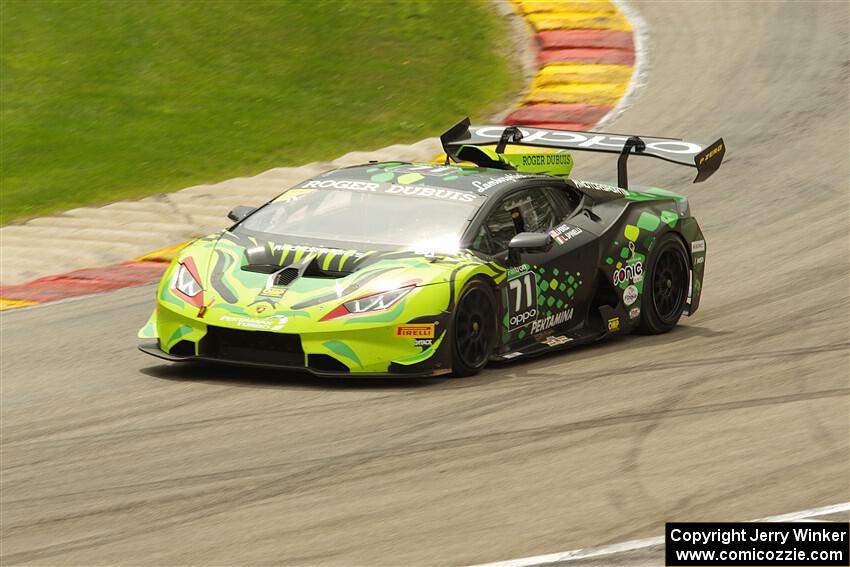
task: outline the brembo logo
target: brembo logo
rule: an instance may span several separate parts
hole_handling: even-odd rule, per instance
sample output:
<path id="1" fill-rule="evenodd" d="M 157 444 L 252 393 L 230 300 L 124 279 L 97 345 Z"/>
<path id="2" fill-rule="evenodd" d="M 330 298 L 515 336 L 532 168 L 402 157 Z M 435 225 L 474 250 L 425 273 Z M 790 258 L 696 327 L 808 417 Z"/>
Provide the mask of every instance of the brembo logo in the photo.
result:
<path id="1" fill-rule="evenodd" d="M 522 142 L 531 145 L 535 142 L 541 142 L 569 144 L 584 148 L 591 148 L 622 149 L 628 137 L 624 136 L 605 135 L 563 131 L 554 131 L 538 128 L 519 128 L 523 135 Z M 696 155 L 703 149 L 696 144 L 678 140 L 654 140 L 646 143 L 646 148 L 666 153 L 686 155 Z M 504 131 L 504 126 L 483 126 L 471 129 L 472 134 L 484 138 L 499 139 Z"/>

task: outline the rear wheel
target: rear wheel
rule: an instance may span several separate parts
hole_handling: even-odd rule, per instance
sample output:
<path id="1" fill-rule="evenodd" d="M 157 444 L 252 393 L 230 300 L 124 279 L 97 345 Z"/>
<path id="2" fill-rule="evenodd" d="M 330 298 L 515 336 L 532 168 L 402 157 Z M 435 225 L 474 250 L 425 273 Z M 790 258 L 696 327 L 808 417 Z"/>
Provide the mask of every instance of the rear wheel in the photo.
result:
<path id="1" fill-rule="evenodd" d="M 666 233 L 659 241 L 650 258 L 648 269 L 644 273 L 644 283 L 642 307 L 642 315 L 639 331 L 644 334 L 658 334 L 670 331 L 678 322 L 684 309 L 688 294 L 689 276 L 689 265 L 687 252 L 681 239 L 673 233 Z"/>
<path id="2" fill-rule="evenodd" d="M 453 374 L 459 377 L 475 375 L 485 366 L 495 346 L 497 334 L 495 293 L 490 285 L 480 280 L 473 280 L 462 291 L 455 310 L 452 334 L 453 356 Z"/>

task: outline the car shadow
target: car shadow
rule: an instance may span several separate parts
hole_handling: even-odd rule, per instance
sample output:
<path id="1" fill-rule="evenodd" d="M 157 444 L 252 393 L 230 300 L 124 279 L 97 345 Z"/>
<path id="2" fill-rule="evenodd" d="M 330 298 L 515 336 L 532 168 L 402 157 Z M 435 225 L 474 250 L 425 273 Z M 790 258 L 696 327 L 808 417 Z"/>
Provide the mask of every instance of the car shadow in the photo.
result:
<path id="1" fill-rule="evenodd" d="M 555 360 L 573 356 L 576 362 L 581 362 L 598 356 L 602 356 L 627 353 L 645 348 L 655 341 L 662 341 L 666 344 L 672 344 L 691 339 L 695 337 L 708 338 L 724 336 L 735 333 L 732 331 L 720 330 L 718 331 L 703 327 L 680 325 L 669 332 L 658 335 L 645 335 L 627 334 L 611 336 L 594 341 L 580 344 L 572 345 L 542 353 L 535 356 L 509 361 L 490 363 L 485 372 L 496 370 L 514 373 L 523 369 L 532 370 Z"/>
<path id="2" fill-rule="evenodd" d="M 652 341 L 663 341 L 669 344 L 697 337 L 711 338 L 731 334 L 735 331 L 716 331 L 703 327 L 680 325 L 667 334 L 651 336 L 622 335 L 551 351 L 528 358 L 502 362 L 490 362 L 478 376 L 463 378 L 442 377 L 428 378 L 378 377 L 348 377 L 332 378 L 315 376 L 305 371 L 272 369 L 223 365 L 200 362 L 162 363 L 140 368 L 140 372 L 153 378 L 177 382 L 197 382 L 251 388 L 288 388 L 322 390 L 383 390 L 429 388 L 442 389 L 453 389 L 473 387 L 505 381 L 525 372 L 537 370 L 556 359 L 563 361 L 572 355 L 577 364 L 597 356 L 613 355 L 644 348 Z"/>
<path id="3" fill-rule="evenodd" d="M 349 389 L 381 390 L 432 387 L 445 382 L 446 378 L 353 377 L 328 378 L 315 376 L 306 371 L 284 370 L 211 364 L 199 362 L 157 364 L 140 368 L 140 372 L 153 378 L 177 382 L 197 382 L 251 388 L 287 388 L 340 390 Z"/>

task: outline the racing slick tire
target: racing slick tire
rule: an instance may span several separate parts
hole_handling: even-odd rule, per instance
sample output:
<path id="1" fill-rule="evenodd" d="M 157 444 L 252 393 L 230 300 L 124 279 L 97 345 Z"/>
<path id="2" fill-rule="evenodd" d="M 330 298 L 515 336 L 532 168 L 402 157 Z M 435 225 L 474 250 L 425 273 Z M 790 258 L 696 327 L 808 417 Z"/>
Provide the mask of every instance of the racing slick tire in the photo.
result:
<path id="1" fill-rule="evenodd" d="M 461 293 L 454 311 L 452 330 L 452 352 L 453 376 L 462 377 L 475 375 L 485 366 L 495 347 L 497 338 L 496 299 L 492 286 L 478 278 L 468 283 Z"/>
<path id="2" fill-rule="evenodd" d="M 687 252 L 681 238 L 676 233 L 667 233 L 661 237 L 650 257 L 644 276 L 645 280 L 641 322 L 637 330 L 641 334 L 658 334 L 668 332 L 676 326 L 682 314 L 687 300 L 690 275 L 690 266 Z"/>

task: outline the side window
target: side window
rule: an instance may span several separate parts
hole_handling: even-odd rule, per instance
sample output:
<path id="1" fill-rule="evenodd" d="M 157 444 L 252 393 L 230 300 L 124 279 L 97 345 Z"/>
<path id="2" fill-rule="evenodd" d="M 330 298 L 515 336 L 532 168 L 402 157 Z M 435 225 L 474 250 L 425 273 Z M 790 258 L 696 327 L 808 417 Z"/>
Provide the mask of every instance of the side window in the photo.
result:
<path id="1" fill-rule="evenodd" d="M 551 197 L 547 195 L 549 188 L 535 188 L 528 191 L 528 198 L 523 201 L 520 208 L 524 223 L 524 230 L 530 232 L 544 232 L 549 230 L 555 226 L 562 218 L 553 203 Z"/>
<path id="2" fill-rule="evenodd" d="M 513 210 L 514 199 L 510 198 L 501 202 L 497 206 L 490 214 L 484 224 L 491 237 L 492 253 L 506 250 L 511 239 L 519 232 L 516 227 L 515 220 L 521 220 L 517 211 Z"/>
<path id="3" fill-rule="evenodd" d="M 502 200 L 489 215 L 473 244 L 474 249 L 491 254 L 506 250 L 511 239 L 519 232 L 541 232 L 548 231 L 562 221 L 566 215 L 564 204 L 560 202 L 549 192 L 558 191 L 552 188 L 533 188 L 520 191 L 509 196 Z"/>
<path id="4" fill-rule="evenodd" d="M 564 190 L 553 187 L 548 187 L 544 189 L 547 195 L 553 204 L 553 209 L 556 213 L 556 224 L 564 219 L 572 212 L 575 207 L 572 203 L 568 194 Z"/>
<path id="5" fill-rule="evenodd" d="M 472 243 L 471 248 L 486 254 L 493 254 L 499 251 L 494 248 L 489 233 L 486 226 L 482 225 Z"/>
<path id="6" fill-rule="evenodd" d="M 558 225 L 569 213 L 570 207 L 566 197 L 553 187 L 537 187 L 512 194 L 501 201 L 487 218 L 472 243 L 472 248 L 488 254 L 494 254 L 508 249 L 508 242 L 520 232 L 546 232 Z"/>

